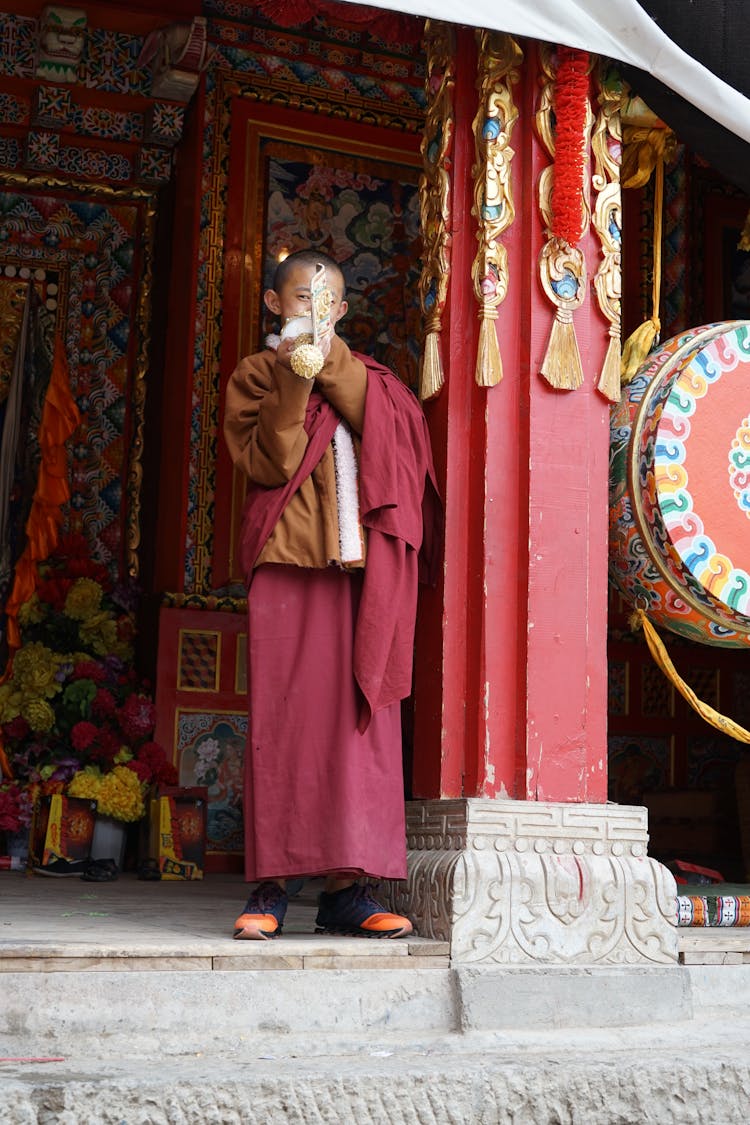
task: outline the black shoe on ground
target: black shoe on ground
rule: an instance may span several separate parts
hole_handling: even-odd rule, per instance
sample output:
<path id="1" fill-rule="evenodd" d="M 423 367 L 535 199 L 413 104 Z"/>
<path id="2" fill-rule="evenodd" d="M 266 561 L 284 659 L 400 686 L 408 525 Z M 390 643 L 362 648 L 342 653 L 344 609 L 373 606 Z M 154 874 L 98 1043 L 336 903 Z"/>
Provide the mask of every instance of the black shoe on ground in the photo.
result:
<path id="1" fill-rule="evenodd" d="M 34 873 L 46 876 L 59 878 L 81 876 L 85 872 L 91 861 L 89 859 L 72 861 L 61 857 L 57 857 L 46 865 L 38 865 L 33 867 Z"/>

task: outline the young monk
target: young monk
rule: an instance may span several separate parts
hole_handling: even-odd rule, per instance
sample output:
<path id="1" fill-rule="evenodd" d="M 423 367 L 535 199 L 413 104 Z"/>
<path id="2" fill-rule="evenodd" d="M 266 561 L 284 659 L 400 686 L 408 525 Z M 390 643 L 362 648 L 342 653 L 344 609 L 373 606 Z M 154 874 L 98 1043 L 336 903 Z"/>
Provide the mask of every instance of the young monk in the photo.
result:
<path id="1" fill-rule="evenodd" d="M 314 379 L 294 373 L 295 339 L 270 338 L 264 351 L 244 358 L 231 376 L 226 395 L 224 433 L 231 456 L 249 481 L 241 538 L 241 558 L 248 585 L 249 641 L 249 729 L 244 788 L 246 880 L 257 884 L 233 928 L 236 939 L 265 939 L 281 935 L 287 904 L 286 879 L 325 876 L 316 922 L 318 930 L 397 938 L 413 932 L 408 918 L 388 913 L 373 895 L 372 880 L 406 878 L 406 863 L 400 701 L 410 693 L 419 552 L 423 578 L 435 581 L 441 520 L 426 423 L 415 397 L 392 373 L 368 358 L 351 352 L 334 328 L 347 311 L 341 268 L 318 251 L 298 251 L 280 263 L 263 301 L 283 325 L 310 312 L 312 277 L 324 264 L 333 332 L 319 343 L 324 365 Z"/>

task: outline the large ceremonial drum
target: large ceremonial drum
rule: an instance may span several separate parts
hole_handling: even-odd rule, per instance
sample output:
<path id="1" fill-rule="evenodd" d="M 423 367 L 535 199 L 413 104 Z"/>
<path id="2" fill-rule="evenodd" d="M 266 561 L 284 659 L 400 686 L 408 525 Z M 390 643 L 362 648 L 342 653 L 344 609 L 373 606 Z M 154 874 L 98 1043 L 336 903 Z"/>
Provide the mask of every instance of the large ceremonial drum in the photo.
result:
<path id="1" fill-rule="evenodd" d="M 702 326 L 671 339 L 649 356 L 613 410 L 610 453 L 610 579 L 625 598 L 657 624 L 698 642 L 726 647 L 750 647 L 750 321 L 735 321 Z"/>

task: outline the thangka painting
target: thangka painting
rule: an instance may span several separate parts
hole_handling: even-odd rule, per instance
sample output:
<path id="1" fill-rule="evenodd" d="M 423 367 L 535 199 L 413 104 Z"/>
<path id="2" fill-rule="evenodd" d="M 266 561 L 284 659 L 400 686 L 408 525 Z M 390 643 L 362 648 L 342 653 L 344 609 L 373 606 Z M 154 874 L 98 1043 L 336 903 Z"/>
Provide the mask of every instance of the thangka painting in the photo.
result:
<path id="1" fill-rule="evenodd" d="M 262 337 L 278 329 L 262 304 L 262 292 L 271 287 L 276 263 L 295 249 L 318 248 L 340 264 L 345 278 L 349 310 L 337 329 L 352 349 L 371 355 L 397 373 L 410 387 L 417 388 L 421 318 L 418 294 L 420 264 L 418 170 L 407 165 L 389 164 L 342 152 L 311 151 L 309 146 L 270 139 L 262 142 L 262 163 L 265 192 L 263 284 L 258 296 Z"/>
<path id="2" fill-rule="evenodd" d="M 242 714 L 177 709 L 177 743 L 179 766 L 179 780 L 181 787 L 206 786 L 208 791 L 206 850 L 229 853 L 242 852 L 244 840 L 242 806 L 243 780 L 243 759 L 247 734 L 247 714 Z"/>

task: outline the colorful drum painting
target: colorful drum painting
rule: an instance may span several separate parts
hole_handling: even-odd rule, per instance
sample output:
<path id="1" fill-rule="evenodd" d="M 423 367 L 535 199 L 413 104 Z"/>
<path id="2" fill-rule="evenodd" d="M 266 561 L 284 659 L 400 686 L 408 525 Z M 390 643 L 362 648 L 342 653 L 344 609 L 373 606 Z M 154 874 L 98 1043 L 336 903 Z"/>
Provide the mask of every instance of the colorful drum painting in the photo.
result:
<path id="1" fill-rule="evenodd" d="M 750 647 L 750 321 L 734 321 L 702 326 L 671 339 L 648 357 L 612 412 L 610 455 L 610 579 L 627 601 L 645 610 L 653 623 L 698 642 L 726 647 Z"/>

